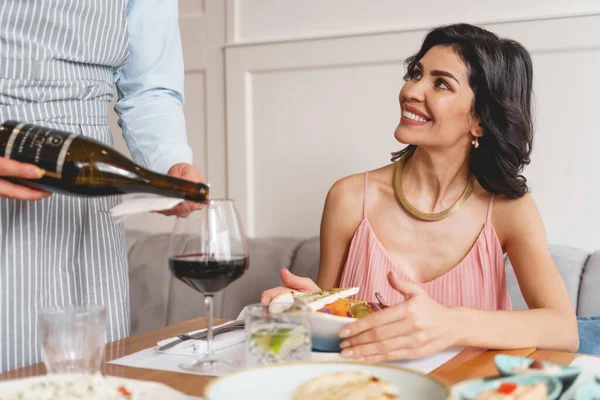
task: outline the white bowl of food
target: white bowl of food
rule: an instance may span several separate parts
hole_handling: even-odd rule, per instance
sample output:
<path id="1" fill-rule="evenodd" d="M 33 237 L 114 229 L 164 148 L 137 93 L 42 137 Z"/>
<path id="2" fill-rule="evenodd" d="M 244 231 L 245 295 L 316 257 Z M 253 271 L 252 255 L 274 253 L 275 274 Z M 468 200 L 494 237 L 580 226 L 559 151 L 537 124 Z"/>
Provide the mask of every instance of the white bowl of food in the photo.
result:
<path id="1" fill-rule="evenodd" d="M 282 304 L 287 304 L 300 306 L 310 311 L 311 334 L 312 346 L 314 350 L 329 352 L 339 352 L 341 340 L 338 335 L 341 329 L 346 325 L 382 309 L 384 305 L 377 303 L 371 303 L 347 298 L 359 292 L 359 288 L 337 288 L 333 289 L 307 293 L 299 292 L 285 293 L 274 298 L 271 302 L 271 310 Z"/>

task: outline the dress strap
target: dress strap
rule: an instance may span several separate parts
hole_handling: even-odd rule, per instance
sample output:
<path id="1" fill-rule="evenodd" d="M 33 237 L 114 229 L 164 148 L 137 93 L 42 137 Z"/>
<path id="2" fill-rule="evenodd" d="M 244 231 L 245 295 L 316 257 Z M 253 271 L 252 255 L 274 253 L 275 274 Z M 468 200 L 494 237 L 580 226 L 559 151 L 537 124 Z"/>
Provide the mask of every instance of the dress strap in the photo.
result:
<path id="1" fill-rule="evenodd" d="M 488 210 L 486 222 L 491 222 L 491 220 L 493 208 L 495 196 L 495 194 L 492 194 L 490 200 L 488 208 Z"/>
<path id="2" fill-rule="evenodd" d="M 367 198 L 368 178 L 368 172 L 365 172 L 364 177 L 364 192 L 363 211 L 363 218 L 366 219 L 367 219 Z"/>

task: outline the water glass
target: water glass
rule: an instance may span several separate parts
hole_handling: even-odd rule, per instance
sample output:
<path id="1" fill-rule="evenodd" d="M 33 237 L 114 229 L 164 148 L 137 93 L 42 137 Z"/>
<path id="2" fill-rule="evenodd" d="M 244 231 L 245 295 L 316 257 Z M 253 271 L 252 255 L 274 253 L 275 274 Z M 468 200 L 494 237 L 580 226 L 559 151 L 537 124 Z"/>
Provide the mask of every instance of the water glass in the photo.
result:
<path id="1" fill-rule="evenodd" d="M 43 358 L 48 374 L 70 373 L 79 374 L 92 374 L 100 372 L 105 346 L 105 328 L 106 312 L 103 306 L 84 306 L 73 308 L 57 308 L 40 310 L 38 314 L 41 337 Z"/>
<path id="2" fill-rule="evenodd" d="M 246 348 L 246 366 L 266 365 L 276 363 L 305 360 L 309 360 L 311 356 L 311 338 L 310 311 L 306 309 L 297 307 L 290 310 L 291 305 L 285 304 L 273 304 L 269 306 L 254 304 L 246 307 L 245 314 Z"/>

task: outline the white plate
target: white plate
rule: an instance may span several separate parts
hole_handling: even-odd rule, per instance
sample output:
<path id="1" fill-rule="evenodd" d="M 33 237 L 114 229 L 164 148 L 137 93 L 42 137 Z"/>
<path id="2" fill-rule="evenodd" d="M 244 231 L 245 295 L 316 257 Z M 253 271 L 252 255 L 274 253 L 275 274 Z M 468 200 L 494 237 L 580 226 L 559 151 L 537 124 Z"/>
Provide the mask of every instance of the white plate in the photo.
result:
<path id="1" fill-rule="evenodd" d="M 204 394 L 206 400 L 256 399 L 267 400 L 291 400 L 293 392 L 304 383 L 322 375 L 342 371 L 363 371 L 393 384 L 399 389 L 399 398 L 404 400 L 409 399 L 450 400 L 450 389 L 438 380 L 415 371 L 395 366 L 347 362 L 295 362 L 297 363 L 280 364 L 246 369 L 214 380 L 209 383 Z"/>
<path id="2" fill-rule="evenodd" d="M 116 387 L 123 386 L 133 394 L 132 400 L 160 400 L 164 399 L 177 400 L 187 400 L 192 398 L 161 383 L 137 380 L 123 378 L 119 377 L 105 376 L 106 382 L 110 385 Z M 79 377 L 76 375 L 45 375 L 15 380 L 0 381 L 0 400 L 7 396 L 27 390 L 32 385 L 36 383 L 47 382 L 55 382 L 59 383 L 71 381 Z"/>

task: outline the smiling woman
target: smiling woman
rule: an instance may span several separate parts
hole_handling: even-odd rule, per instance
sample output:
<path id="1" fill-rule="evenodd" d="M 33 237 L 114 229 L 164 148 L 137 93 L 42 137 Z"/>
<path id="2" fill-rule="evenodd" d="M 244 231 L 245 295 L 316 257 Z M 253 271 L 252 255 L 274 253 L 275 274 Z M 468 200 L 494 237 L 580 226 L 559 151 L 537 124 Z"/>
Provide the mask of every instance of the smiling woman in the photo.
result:
<path id="1" fill-rule="evenodd" d="M 440 136 L 452 141 L 453 135 L 448 135 L 448 124 L 453 124 L 457 121 L 448 121 L 447 114 L 437 116 L 437 122 L 432 114 L 445 113 L 449 96 L 455 95 L 450 106 L 458 107 L 459 115 L 451 114 L 470 124 L 473 137 L 470 143 L 478 150 L 470 153 L 470 169 L 480 183 L 488 192 L 513 197 L 522 197 L 527 191 L 526 180 L 520 173 L 525 165 L 529 163 L 533 137 L 533 128 L 531 108 L 531 96 L 533 79 L 531 58 L 526 49 L 518 43 L 509 39 L 501 39 L 484 30 L 475 30 L 465 35 L 470 29 L 468 25 L 456 25 L 432 31 L 427 37 L 418 53 L 407 60 L 407 72 L 404 78 L 406 83 L 401 92 L 400 101 L 403 106 L 403 119 L 396 130 L 395 137 L 400 143 L 411 143 L 406 148 L 394 154 L 393 161 L 399 159 L 402 154 L 415 150 L 420 140 L 414 141 L 410 135 L 415 132 L 406 126 L 433 124 L 432 131 L 443 132 Z M 429 110 L 420 110 L 414 96 L 422 84 L 428 84 L 437 89 L 428 96 L 427 103 L 422 102 Z M 420 118 L 416 120 L 410 117 L 410 113 Z"/>
<path id="2" fill-rule="evenodd" d="M 355 298 L 375 303 L 377 291 L 392 306 L 347 325 L 340 333 L 342 353 L 345 357 L 375 361 L 421 357 L 454 345 L 490 348 L 511 348 L 534 347 L 574 351 L 578 346 L 577 321 L 564 284 L 549 254 L 544 226 L 521 171 L 529 161 L 533 138 L 531 103 L 532 89 L 532 62 L 527 50 L 518 43 L 472 25 L 458 24 L 435 29 L 428 34 L 418 52 L 407 60 L 407 73 L 399 97 L 400 121 L 394 132 L 395 139 L 409 145 L 392 156 L 392 163 L 375 170 L 344 178 L 334 184 L 326 198 L 321 227 L 321 257 L 317 283 L 282 270 L 283 286 L 263 293 L 264 303 L 284 290 L 310 291 L 335 287 L 361 287 Z M 509 257 L 529 310 L 513 311 L 506 287 L 504 253 Z"/>

